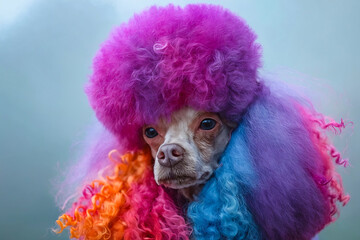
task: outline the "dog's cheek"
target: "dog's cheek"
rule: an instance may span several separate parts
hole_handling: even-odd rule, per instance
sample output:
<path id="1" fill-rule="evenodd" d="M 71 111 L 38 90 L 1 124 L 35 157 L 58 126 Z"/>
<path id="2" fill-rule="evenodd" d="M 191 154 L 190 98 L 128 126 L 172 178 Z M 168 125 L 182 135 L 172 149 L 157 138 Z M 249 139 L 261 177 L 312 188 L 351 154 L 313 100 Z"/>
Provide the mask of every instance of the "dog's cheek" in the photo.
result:
<path id="1" fill-rule="evenodd" d="M 160 165 L 156 159 L 153 161 L 155 161 L 153 169 L 154 177 L 155 180 L 158 185 L 159 185 L 159 184 L 158 180 L 159 182 L 160 169 Z"/>
<path id="2" fill-rule="evenodd" d="M 198 149 L 202 159 L 205 163 L 207 163 L 211 162 L 212 159 L 213 149 L 214 138 L 216 137 L 215 133 L 211 133 L 199 132 L 194 136 L 194 141 Z"/>
<path id="3" fill-rule="evenodd" d="M 161 167 L 157 160 L 156 159 L 157 153 L 159 148 L 164 141 L 164 138 L 161 136 L 159 136 L 155 139 L 148 139 L 147 144 L 150 146 L 151 152 L 153 159 L 153 168 L 154 178 L 157 183 L 158 184 L 159 184 L 158 181 L 161 174 Z"/>
<path id="4" fill-rule="evenodd" d="M 154 159 L 155 159 L 159 148 L 164 141 L 164 138 L 162 136 L 158 136 L 153 139 L 147 139 L 145 140 L 148 145 L 150 146 L 152 155 Z"/>
<path id="5" fill-rule="evenodd" d="M 225 149 L 231 138 L 231 128 L 228 127 L 224 125 L 221 129 L 218 135 L 213 144 L 214 148 L 214 155 L 216 155 L 218 156 L 222 154 Z"/>

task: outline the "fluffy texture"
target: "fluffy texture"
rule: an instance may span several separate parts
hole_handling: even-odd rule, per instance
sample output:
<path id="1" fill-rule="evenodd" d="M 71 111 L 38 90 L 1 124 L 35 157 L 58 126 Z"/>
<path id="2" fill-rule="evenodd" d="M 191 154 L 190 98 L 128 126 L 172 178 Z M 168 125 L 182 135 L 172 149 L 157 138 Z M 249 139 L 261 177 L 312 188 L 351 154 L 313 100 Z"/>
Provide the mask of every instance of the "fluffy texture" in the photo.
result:
<path id="1" fill-rule="evenodd" d="M 206 184 L 202 190 L 197 201 L 190 203 L 187 214 L 193 225 L 195 239 L 246 239 L 250 240 L 261 239 L 261 234 L 248 208 L 245 196 L 249 194 L 257 184 L 257 180 L 253 164 L 244 133 L 245 130 L 242 124 L 232 134 L 232 138 L 222 158 L 220 167 L 216 170 L 214 175 Z"/>
<path id="2" fill-rule="evenodd" d="M 329 129 L 337 133 L 345 126 L 344 122 L 337 123 L 316 112 L 309 103 L 284 91 L 257 76 L 257 69 L 260 64 L 259 46 L 255 42 L 255 35 L 242 20 L 220 7 L 208 5 L 190 5 L 182 9 L 171 5 L 163 8 L 153 7 L 116 29 L 101 48 L 94 61 L 94 71 L 86 90 L 98 118 L 112 134 L 94 145 L 86 158 L 69 171 L 73 175 L 82 173 L 81 179 L 87 181 L 97 172 L 101 177 L 85 187 L 81 195 L 70 210 L 59 219 L 60 231 L 69 226 L 71 237 L 82 239 L 185 239 L 189 238 L 202 239 L 310 239 L 326 225 L 335 219 L 338 202 L 345 204 L 349 198 L 343 191 L 340 176 L 335 172 L 334 162 L 340 165 L 348 165 L 327 139 L 325 130 Z M 219 113 L 223 117 L 238 124 L 217 170 L 201 191 L 196 201 L 188 204 L 187 218 L 194 229 L 192 233 L 181 212 L 186 206 L 173 201 L 174 197 L 155 183 L 153 176 L 153 160 L 141 137 L 143 124 L 155 123 L 159 117 L 170 117 L 171 113 L 185 106 L 200 110 Z M 112 164 L 104 162 L 104 155 L 110 148 L 121 149 L 121 153 L 131 151 L 122 157 L 116 155 Z M 70 176 L 61 189 L 74 182 Z"/>
<path id="3" fill-rule="evenodd" d="M 346 161 L 341 159 L 340 155 L 328 141 L 323 130 L 329 128 L 338 132 L 345 126 L 343 122 L 339 123 L 332 121 L 326 123 L 324 117 L 316 112 L 304 101 L 281 92 L 264 87 L 262 93 L 256 102 L 251 105 L 238 127 L 233 133 L 231 140 L 222 158 L 220 167 L 216 170 L 213 178 L 207 182 L 200 194 L 198 200 L 190 204 L 188 211 L 188 216 L 192 221 L 196 239 L 310 239 L 326 225 L 334 220 L 334 216 L 337 211 L 336 201 L 346 204 L 349 197 L 343 193 L 341 179 L 334 169 L 333 158 L 337 164 L 345 165 Z M 260 228 L 263 233 L 258 232 L 253 217 Z"/>
<path id="4" fill-rule="evenodd" d="M 179 210 L 174 204 L 172 200 L 161 187 L 156 184 L 153 176 L 151 164 L 151 155 L 149 150 L 133 154 L 129 154 L 119 157 L 117 151 L 115 150 L 109 153 L 110 158 L 115 164 L 114 171 L 100 179 L 94 181 L 89 185 L 84 188 L 82 195 L 69 211 L 68 213 L 62 215 L 57 222 L 60 228 L 57 232 L 62 232 L 64 228 L 70 227 L 70 237 L 75 238 L 92 240 L 119 239 L 188 239 L 190 229 L 181 215 Z"/>
<path id="5" fill-rule="evenodd" d="M 108 153 L 115 149 L 122 154 L 124 151 L 119 144 L 116 137 L 104 128 L 99 122 L 96 122 L 87 128 L 87 136 L 85 140 L 76 145 L 80 149 L 80 153 L 78 153 L 79 159 L 72 159 L 73 163 L 64 170 L 61 177 L 61 181 L 57 180 L 60 184 L 55 184 L 56 190 L 57 188 L 56 200 L 59 206 L 63 210 L 68 209 L 72 202 L 81 196 L 84 188 L 95 179 L 98 177 L 98 173 L 108 167 L 109 164 Z"/>
<path id="6" fill-rule="evenodd" d="M 255 43 L 256 36 L 243 20 L 219 6 L 203 5 L 188 5 L 184 9 L 170 5 L 164 8 L 153 7 L 132 19 L 127 23 L 114 30 L 109 39 L 103 44 L 94 61 L 93 74 L 86 90 L 93 108 L 99 120 L 113 133 L 118 136 L 125 149 L 134 150 L 141 148 L 144 144 L 140 129 L 145 124 L 155 123 L 158 118 L 163 116 L 167 117 L 174 111 L 186 106 L 211 112 L 217 112 L 232 121 L 239 121 L 243 112 L 256 96 L 261 87 L 257 81 L 257 70 L 260 64 L 260 46 Z"/>
<path id="7" fill-rule="evenodd" d="M 249 207 L 257 222 L 263 230 L 265 239 L 310 239 L 327 224 L 333 220 L 332 216 L 337 212 L 336 201 L 346 203 L 348 199 L 344 194 L 338 174 L 334 170 L 331 153 L 332 148 L 322 130 L 328 128 L 323 124 L 324 118 L 321 114 L 316 113 L 311 107 L 284 93 L 273 93 L 265 87 L 262 96 L 253 104 L 244 117 L 242 123 L 245 129 L 244 133 L 258 178 L 256 186 L 250 194 L 246 196 Z M 331 122 L 327 125 L 340 128 L 344 126 Z"/>

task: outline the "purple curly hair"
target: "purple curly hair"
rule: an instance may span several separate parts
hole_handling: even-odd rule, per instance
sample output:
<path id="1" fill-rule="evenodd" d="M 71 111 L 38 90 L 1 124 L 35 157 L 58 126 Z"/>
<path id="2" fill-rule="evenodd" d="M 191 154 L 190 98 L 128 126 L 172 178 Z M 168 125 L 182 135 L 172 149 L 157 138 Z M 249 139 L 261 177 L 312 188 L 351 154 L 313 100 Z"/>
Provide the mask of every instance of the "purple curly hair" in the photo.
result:
<path id="1" fill-rule="evenodd" d="M 98 118 L 112 134 L 105 134 L 97 138 L 97 142 L 81 162 L 69 171 L 69 176 L 59 191 L 74 185 L 73 176 L 91 177 L 96 173 L 105 173 L 102 178 L 85 187 L 94 194 L 89 197 L 85 190 L 68 214 L 61 216 L 58 222 L 61 228 L 70 227 L 71 236 L 82 238 L 92 235 L 96 224 L 98 240 L 104 235 L 128 239 L 138 238 L 179 239 L 195 238 L 200 239 L 309 239 L 335 219 L 338 212 L 337 203 L 346 204 L 350 197 L 344 193 L 341 180 L 332 162 L 346 166 L 348 162 L 342 158 L 328 139 L 325 130 L 332 129 L 336 132 L 345 127 L 345 122 L 326 121 L 323 115 L 315 111 L 310 103 L 288 90 L 271 83 L 271 79 L 259 78 L 257 72 L 260 65 L 260 46 L 255 42 L 256 36 L 243 20 L 219 6 L 205 5 L 189 5 L 183 8 L 170 5 L 162 8 L 153 7 L 114 30 L 110 37 L 103 45 L 94 60 L 92 76 L 86 90 Z M 212 178 L 207 182 L 196 200 L 186 205 L 174 203 L 176 194 L 168 193 L 153 180 L 152 158 L 142 138 L 141 128 L 146 124 L 155 123 L 161 117 L 170 117 L 171 113 L 184 107 L 218 113 L 223 117 L 238 124 Z M 113 147 L 122 152 L 132 151 L 133 161 L 121 160 L 115 169 L 120 169 L 109 177 L 106 167 L 108 163 L 104 153 Z M 141 155 L 134 150 L 144 150 Z M 193 230 L 190 236 L 189 222 Z M 187 209 L 186 213 L 177 208 Z M 103 187 L 95 187 L 100 182 Z"/>
<path id="2" fill-rule="evenodd" d="M 140 128 L 145 124 L 154 123 L 160 116 L 169 116 L 174 111 L 186 106 L 211 112 L 216 112 L 230 120 L 238 122 L 247 106 L 252 102 L 261 88 L 257 80 L 257 70 L 260 65 L 260 46 L 255 42 L 256 36 L 243 20 L 219 6 L 203 5 L 188 5 L 184 9 L 170 5 L 165 8 L 153 7 L 130 20 L 128 24 L 121 26 L 113 31 L 110 38 L 105 42 L 95 58 L 93 68 L 94 73 L 86 90 L 93 108 L 99 120 L 114 134 L 118 137 L 125 149 L 132 150 L 140 149 L 143 145 Z"/>

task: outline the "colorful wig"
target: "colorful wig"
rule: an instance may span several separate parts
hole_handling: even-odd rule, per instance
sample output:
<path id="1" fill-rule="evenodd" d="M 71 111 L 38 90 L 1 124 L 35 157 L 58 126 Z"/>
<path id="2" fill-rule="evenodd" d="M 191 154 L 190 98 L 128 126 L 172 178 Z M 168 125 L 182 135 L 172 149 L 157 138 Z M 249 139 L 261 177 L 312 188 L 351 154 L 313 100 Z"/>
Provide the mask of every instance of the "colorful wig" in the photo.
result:
<path id="1" fill-rule="evenodd" d="M 334 219 L 338 211 L 336 202 L 346 203 L 349 198 L 343 191 L 340 176 L 335 172 L 334 162 L 340 165 L 347 165 L 329 141 L 325 133 L 328 128 L 337 132 L 345 126 L 344 122 L 337 123 L 316 112 L 310 103 L 277 87 L 268 80 L 257 76 L 260 65 L 260 46 L 255 42 L 256 36 L 243 20 L 221 7 L 209 5 L 189 5 L 183 8 L 170 5 L 166 7 L 152 7 L 114 30 L 109 39 L 103 44 L 94 61 L 92 76 L 86 90 L 96 115 L 109 132 L 101 136 L 94 145 L 95 149 L 75 167 L 61 188 L 62 195 L 67 186 L 76 183 L 83 189 L 72 206 L 57 222 L 60 227 L 59 232 L 69 226 L 71 238 L 88 239 L 296 239 L 310 239 Z M 220 166 L 203 188 L 195 202 L 183 202 L 177 194 L 156 184 L 153 175 L 153 159 L 142 138 L 142 125 L 156 123 L 160 117 L 170 117 L 171 113 L 184 107 L 213 112 L 238 124 L 226 149 L 220 160 Z M 72 180 L 77 173 L 82 171 L 82 177 Z M 105 156 L 104 151 L 109 151 L 110 162 Z M 97 180 L 93 173 L 98 173 Z M 90 175 L 93 180 L 88 183 Z"/>
<path id="2" fill-rule="evenodd" d="M 324 117 L 305 105 L 297 99 L 282 92 L 275 92 L 264 87 L 262 94 L 250 107 L 232 136 L 231 140 L 221 160 L 222 165 L 215 173 L 214 178 L 207 183 L 201 193 L 198 201 L 191 203 L 187 214 L 193 222 L 195 232 L 202 239 L 209 238 L 209 226 L 217 226 L 217 230 L 224 230 L 226 224 L 231 224 L 231 228 L 217 238 L 252 239 L 258 239 L 259 236 L 250 235 L 245 238 L 241 238 L 236 234 L 253 233 L 255 229 L 246 209 L 237 209 L 237 204 L 242 207 L 247 205 L 255 220 L 261 229 L 264 239 L 310 239 L 327 224 L 334 220 L 333 216 L 337 212 L 336 201 L 346 204 L 348 197 L 343 192 L 339 175 L 335 171 L 332 161 L 333 157 L 338 164 L 347 165 L 346 160 L 339 160 L 339 155 L 330 144 L 321 130 L 329 128 L 340 131 L 344 123 L 339 124 L 332 121 L 325 123 Z M 241 214 L 245 219 L 237 219 L 234 215 Z"/>
<path id="3" fill-rule="evenodd" d="M 164 8 L 153 7 L 130 20 L 128 24 L 125 24 L 114 30 L 109 39 L 105 42 L 95 58 L 93 68 L 93 74 L 86 89 L 91 104 L 98 118 L 114 135 L 118 137 L 123 147 L 128 150 L 139 150 L 145 145 L 140 130 L 144 124 L 155 123 L 159 117 L 170 116 L 172 112 L 187 106 L 211 112 L 218 112 L 229 120 L 238 122 L 248 106 L 256 97 L 261 87 L 257 80 L 257 70 L 260 64 L 260 46 L 255 43 L 256 36 L 244 21 L 221 7 L 205 5 L 189 5 L 183 9 L 171 5 Z"/>

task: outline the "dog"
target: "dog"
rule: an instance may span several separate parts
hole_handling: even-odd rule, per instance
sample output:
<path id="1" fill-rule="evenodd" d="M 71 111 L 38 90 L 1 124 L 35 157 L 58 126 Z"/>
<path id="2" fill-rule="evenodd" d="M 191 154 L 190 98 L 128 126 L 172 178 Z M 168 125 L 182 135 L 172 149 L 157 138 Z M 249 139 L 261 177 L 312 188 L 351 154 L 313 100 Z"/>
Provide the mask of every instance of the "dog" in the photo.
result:
<path id="1" fill-rule="evenodd" d="M 189 200 L 194 200 L 197 193 L 199 193 L 203 184 L 211 177 L 214 171 L 219 165 L 219 160 L 221 155 L 224 151 L 231 137 L 231 132 L 234 128 L 234 124 L 220 118 L 218 114 L 209 112 L 197 111 L 191 108 L 184 108 L 172 114 L 170 121 L 164 118 L 159 120 L 158 124 L 154 125 L 147 125 L 143 127 L 143 136 L 146 143 L 150 146 L 152 155 L 155 161 L 154 166 L 154 174 L 156 182 L 167 187 L 177 189 Z"/>
<path id="2" fill-rule="evenodd" d="M 219 6 L 196 4 L 182 8 L 171 5 L 164 7 L 153 7 L 133 17 L 128 23 L 116 28 L 94 58 L 93 71 L 85 91 L 99 121 L 104 125 L 106 134 L 95 136 L 96 140 L 81 163 L 72 168 L 67 179 L 61 189 L 77 186 L 78 191 L 72 207 L 57 220 L 61 232 L 64 228 L 70 227 L 70 237 L 84 239 L 242 239 L 307 240 L 312 238 L 328 224 L 334 221 L 338 208 L 337 203 L 346 204 L 350 197 L 344 193 L 340 175 L 335 170 L 335 164 L 347 166 L 347 162 L 340 155 L 327 137 L 326 130 L 340 131 L 346 125 L 343 120 L 339 123 L 327 118 L 315 110 L 311 103 L 281 83 L 257 74 L 261 64 L 261 47 L 256 41 L 256 36 L 242 18 Z M 80 183 L 70 180 L 80 173 L 85 176 Z M 177 201 L 178 194 L 185 196 L 185 201 Z M 108 152 L 110 161 L 105 157 Z"/>

